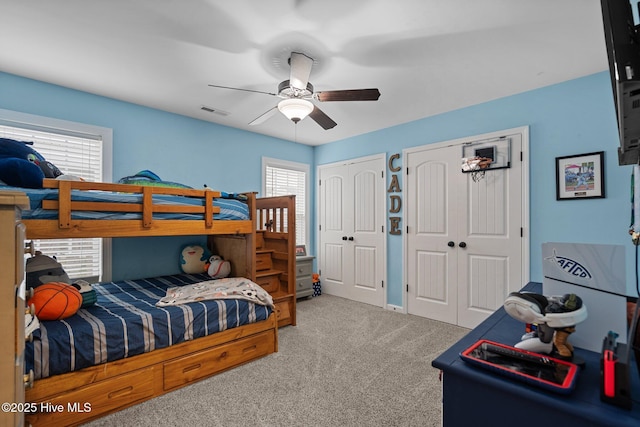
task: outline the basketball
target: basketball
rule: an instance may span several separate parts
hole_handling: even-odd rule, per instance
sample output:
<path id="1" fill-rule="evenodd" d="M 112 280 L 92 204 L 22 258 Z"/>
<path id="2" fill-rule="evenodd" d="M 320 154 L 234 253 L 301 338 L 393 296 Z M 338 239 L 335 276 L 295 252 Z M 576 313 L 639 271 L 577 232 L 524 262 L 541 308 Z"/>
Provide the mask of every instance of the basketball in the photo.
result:
<path id="1" fill-rule="evenodd" d="M 39 286 L 34 289 L 33 297 L 28 300 L 27 304 L 35 306 L 35 315 L 40 320 L 57 320 L 69 317 L 76 313 L 82 304 L 82 297 L 78 290 L 71 285 L 61 282 L 49 282 Z"/>

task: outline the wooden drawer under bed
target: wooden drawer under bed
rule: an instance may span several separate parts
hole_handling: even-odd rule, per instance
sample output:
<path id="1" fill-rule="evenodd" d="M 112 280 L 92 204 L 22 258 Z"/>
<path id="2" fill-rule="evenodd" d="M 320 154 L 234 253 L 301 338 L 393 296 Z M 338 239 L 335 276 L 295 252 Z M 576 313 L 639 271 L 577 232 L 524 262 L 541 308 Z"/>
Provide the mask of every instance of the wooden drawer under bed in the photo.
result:
<path id="1" fill-rule="evenodd" d="M 136 404 L 221 372 L 270 354 L 277 351 L 277 319 L 274 312 L 268 320 L 231 329 L 205 337 L 148 353 L 36 381 L 36 388 L 27 391 L 27 401 L 35 407 L 46 410 L 26 415 L 26 422 L 34 426 L 68 426 L 77 425 Z"/>
<path id="2" fill-rule="evenodd" d="M 106 414 L 114 411 L 148 399 L 154 395 L 154 388 L 153 383 L 155 366 L 138 370 L 131 373 L 118 376 L 113 379 L 117 382 L 117 386 L 110 390 L 105 390 L 104 383 L 100 382 L 82 387 L 61 395 L 53 396 L 39 402 L 32 402 L 39 411 L 34 414 L 27 414 L 26 419 L 31 426 L 69 426 L 84 422 L 101 414 Z"/>
<path id="3" fill-rule="evenodd" d="M 198 352 L 178 360 L 163 363 L 163 378 L 164 390 L 170 390 L 197 380 L 214 374 L 231 367 L 236 366 L 259 357 L 268 355 L 273 348 L 273 341 L 264 338 L 267 333 L 249 337 L 233 343 Z"/>

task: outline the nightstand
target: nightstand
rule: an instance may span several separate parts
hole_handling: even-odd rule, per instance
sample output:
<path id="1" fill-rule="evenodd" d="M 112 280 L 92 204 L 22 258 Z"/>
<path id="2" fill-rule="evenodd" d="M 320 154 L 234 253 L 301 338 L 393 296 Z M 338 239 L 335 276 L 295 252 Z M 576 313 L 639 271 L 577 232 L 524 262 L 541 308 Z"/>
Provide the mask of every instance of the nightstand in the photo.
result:
<path id="1" fill-rule="evenodd" d="M 313 261 L 315 257 L 311 256 L 296 256 L 296 298 L 302 298 L 312 296 L 313 292 L 313 288 L 312 286 L 313 282 L 312 277 Z"/>

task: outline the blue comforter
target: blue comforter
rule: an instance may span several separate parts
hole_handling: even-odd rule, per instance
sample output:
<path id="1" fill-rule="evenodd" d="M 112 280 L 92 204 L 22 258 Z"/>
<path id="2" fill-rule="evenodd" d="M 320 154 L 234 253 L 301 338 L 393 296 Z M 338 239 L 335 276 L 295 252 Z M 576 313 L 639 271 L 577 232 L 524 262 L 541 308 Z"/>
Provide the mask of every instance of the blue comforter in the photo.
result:
<path id="1" fill-rule="evenodd" d="M 210 300 L 174 306 L 159 307 L 155 304 L 165 296 L 168 288 L 210 280 L 207 274 L 182 274 L 146 279 L 111 282 L 92 285 L 97 295 L 96 304 L 80 310 L 69 318 L 57 321 L 43 321 L 40 328 L 33 333 L 33 341 L 26 344 L 25 359 L 26 371 L 33 369 L 36 379 L 67 372 L 152 351 L 242 325 L 267 319 L 273 310 L 269 307 L 238 299 Z"/>
<path id="2" fill-rule="evenodd" d="M 23 211 L 22 219 L 57 219 L 57 210 L 45 210 L 41 208 L 43 200 L 58 200 L 58 189 L 33 189 L 17 187 L 0 186 L 0 190 L 10 190 L 24 192 L 30 199 L 30 210 Z M 249 219 L 249 215 L 247 203 L 239 197 L 229 193 L 222 193 L 222 197 L 214 199 L 213 205 L 221 208 L 219 213 L 214 214 L 214 219 L 235 220 L 244 220 Z M 93 201 L 142 204 L 142 194 L 118 193 L 98 191 L 89 191 L 71 190 L 72 201 Z M 72 211 L 72 219 L 141 219 L 141 213 L 79 211 Z M 204 199 L 171 195 L 158 195 L 153 196 L 153 204 L 180 204 L 188 206 L 203 206 Z M 154 213 L 153 219 L 202 219 L 203 215 L 179 213 Z"/>

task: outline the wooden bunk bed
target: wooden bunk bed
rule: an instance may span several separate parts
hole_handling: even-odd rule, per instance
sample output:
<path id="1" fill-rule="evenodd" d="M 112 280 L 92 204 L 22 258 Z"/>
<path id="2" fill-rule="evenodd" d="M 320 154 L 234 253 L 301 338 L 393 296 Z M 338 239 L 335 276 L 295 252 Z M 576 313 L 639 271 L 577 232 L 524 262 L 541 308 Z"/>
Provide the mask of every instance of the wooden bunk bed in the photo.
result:
<path id="1" fill-rule="evenodd" d="M 145 186 L 125 184 L 98 183 L 44 179 L 43 188 L 57 190 L 58 196 L 57 200 L 43 199 L 41 209 L 54 211 L 58 214 L 52 219 L 23 219 L 27 227 L 27 239 L 36 239 L 94 237 L 119 237 L 230 234 L 252 234 L 256 228 L 253 219 L 216 221 L 212 217 L 221 210 L 213 205 L 213 199 L 221 197 L 221 192 L 207 189 L 203 190 Z M 140 203 L 104 200 L 94 201 L 72 201 L 71 195 L 73 190 L 91 192 L 100 191 L 111 192 L 123 195 L 139 196 Z M 72 214 L 80 211 L 140 214 L 140 219 L 76 219 Z M 181 196 L 195 200 L 203 200 L 200 205 L 160 204 L 153 198 L 160 195 Z M 185 214 L 202 215 L 201 219 L 180 220 L 170 219 L 154 220 L 156 214 Z M 255 205 L 255 196 L 248 195 L 249 212 L 252 212 Z"/>
<path id="2" fill-rule="evenodd" d="M 57 200 L 43 200 L 43 209 L 55 209 L 55 218 L 41 219 L 26 218 L 21 221 L 26 227 L 26 239 L 90 237 L 127 237 L 181 235 L 208 235 L 212 251 L 222 246 L 232 251 L 233 273 L 257 281 L 256 257 L 265 231 L 258 232 L 257 212 L 261 211 L 260 204 L 268 203 L 270 211 L 284 213 L 283 227 L 289 230 L 277 233 L 280 248 L 274 256 L 282 260 L 273 262 L 281 272 L 278 278 L 278 286 L 268 291 L 274 296 L 275 311 L 265 320 L 240 326 L 164 348 L 71 372 L 35 380 L 25 375 L 26 391 L 19 390 L 20 385 L 16 386 L 14 397 L 19 400 L 23 396 L 31 408 L 41 408 L 41 404 L 62 405 L 63 410 L 55 412 L 40 411 L 25 414 L 25 420 L 32 425 L 76 425 L 125 408 L 274 352 L 278 350 L 278 325 L 295 324 L 295 210 L 291 197 L 275 198 L 262 202 L 250 193 L 245 195 L 250 219 L 220 220 L 212 219 L 219 209 L 211 202 L 222 195 L 214 190 L 197 190 L 100 183 L 49 180 L 45 179 L 44 186 L 57 192 Z M 3 330 L 3 342 L 16 342 L 15 360 L 23 359 L 20 352 L 24 347 L 24 283 L 20 292 L 19 278 L 25 276 L 21 266 L 24 234 L 12 232 L 10 241 L 3 239 L 1 245 L 3 252 L 14 253 L 16 283 L 12 289 L 3 289 L 3 294 L 15 293 L 15 330 Z M 72 195 L 78 191 L 138 194 L 139 203 L 74 201 Z M 74 216 L 77 211 L 130 213 L 140 217 L 133 219 L 85 219 Z M 22 200 L 16 207 L 10 206 L 0 225 L 1 229 L 14 230 L 20 221 L 20 208 L 26 208 Z M 179 196 L 201 200 L 194 207 L 155 202 L 158 195 Z M 161 219 L 156 216 L 169 213 L 202 216 L 198 219 Z M 25 367 L 2 366 L 0 368 L 14 374 Z M 232 248 L 224 245 L 224 241 L 234 241 Z M 278 319 L 278 312 L 286 311 L 286 316 Z M 7 419 L 6 424 L 13 425 L 15 421 Z M 231 253 L 221 253 L 225 258 Z"/>
<path id="3" fill-rule="evenodd" d="M 209 244 L 213 252 L 232 260 L 232 275 L 249 277 L 270 293 L 273 298 L 278 318 L 278 326 L 296 325 L 296 291 L 295 250 L 296 246 L 295 209 L 295 195 L 260 198 L 256 199 L 255 209 L 256 233 L 249 235 L 209 235 Z M 255 255 L 243 257 L 242 253 L 248 250 Z"/>

